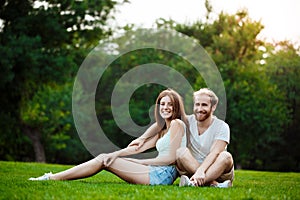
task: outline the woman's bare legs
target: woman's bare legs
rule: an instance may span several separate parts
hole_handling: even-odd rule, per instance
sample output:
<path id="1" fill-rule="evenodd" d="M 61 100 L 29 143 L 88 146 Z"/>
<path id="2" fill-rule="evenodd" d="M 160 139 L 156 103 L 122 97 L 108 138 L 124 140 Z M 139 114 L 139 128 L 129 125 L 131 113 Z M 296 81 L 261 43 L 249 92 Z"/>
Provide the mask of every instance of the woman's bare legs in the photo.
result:
<path id="1" fill-rule="evenodd" d="M 140 184 L 149 185 L 150 181 L 149 173 L 150 169 L 150 167 L 146 165 L 141 164 L 132 162 L 133 161 L 126 160 L 126 158 L 117 158 L 109 167 L 104 170 L 110 171 L 122 179 L 130 183 L 136 184 Z"/>
<path id="2" fill-rule="evenodd" d="M 149 166 L 144 165 L 132 162 L 133 161 L 126 160 L 126 158 L 117 158 L 110 166 L 106 168 L 103 164 L 103 156 L 102 154 L 91 160 L 71 168 L 61 172 L 51 175 L 50 178 L 52 180 L 71 180 L 85 178 L 94 175 L 104 169 L 113 173 L 122 179 L 130 183 L 139 184 L 149 184 L 150 181 L 149 176 Z"/>
<path id="3" fill-rule="evenodd" d="M 91 160 L 88 161 L 79 165 L 73 167 L 64 171 L 51 175 L 50 178 L 52 180 L 72 180 L 76 179 L 85 178 L 93 175 L 97 173 L 103 169 L 104 168 L 103 161 L 103 154 L 100 154 L 100 155 Z"/>

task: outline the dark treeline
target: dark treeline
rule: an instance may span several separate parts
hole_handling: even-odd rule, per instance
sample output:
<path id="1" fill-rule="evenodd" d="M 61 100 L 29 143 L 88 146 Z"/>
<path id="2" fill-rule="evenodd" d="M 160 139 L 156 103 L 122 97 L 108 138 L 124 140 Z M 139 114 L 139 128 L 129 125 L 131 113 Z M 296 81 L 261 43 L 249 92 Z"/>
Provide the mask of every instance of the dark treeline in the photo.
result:
<path id="1" fill-rule="evenodd" d="M 76 164 L 84 161 L 92 156 L 81 142 L 76 130 L 72 114 L 72 91 L 76 74 L 85 57 L 101 41 L 113 35 L 113 31 L 107 22 L 113 19 L 113 13 L 117 3 L 111 0 L 87 1 L 43 1 L 42 5 L 39 1 L 21 0 L 7 0 L 0 3 L 0 17 L 2 24 L 0 31 L 1 72 L 0 77 L 1 103 L 0 118 L 0 160 L 31 161 L 70 164 Z M 300 76 L 300 51 L 287 40 L 271 44 L 257 38 L 263 28 L 262 24 L 249 18 L 247 11 L 238 11 L 233 16 L 221 12 L 215 21 L 210 18 L 212 8 L 206 0 L 207 17 L 201 21 L 188 24 L 179 24 L 172 20 L 158 19 L 155 27 L 177 31 L 194 39 L 205 49 L 220 71 L 226 91 L 227 104 L 226 119 L 231 128 L 231 143 L 228 148 L 234 157 L 236 166 L 245 169 L 284 171 L 300 171 L 300 150 L 297 144 L 300 138 L 299 132 Z M 118 128 L 111 114 L 110 97 L 115 84 L 125 72 L 138 65 L 150 63 L 161 63 L 180 71 L 191 84 L 194 90 L 206 86 L 202 76 L 195 77 L 191 64 L 166 52 L 154 50 L 139 51 L 115 60 L 99 81 L 96 96 L 96 112 L 101 125 L 115 144 L 121 147 L 125 146 L 135 137 L 128 137 Z M 147 84 L 137 89 L 132 96 L 129 107 L 133 120 L 140 125 L 149 125 L 149 110 L 163 86 Z M 120 45 L 115 50 L 127 49 L 128 41 L 123 41 L 124 36 L 119 36 Z M 191 113 L 191 97 L 184 97 L 188 113 Z M 136 28 L 129 25 L 120 29 L 126 30 Z M 85 97 L 75 96 L 79 99 Z"/>

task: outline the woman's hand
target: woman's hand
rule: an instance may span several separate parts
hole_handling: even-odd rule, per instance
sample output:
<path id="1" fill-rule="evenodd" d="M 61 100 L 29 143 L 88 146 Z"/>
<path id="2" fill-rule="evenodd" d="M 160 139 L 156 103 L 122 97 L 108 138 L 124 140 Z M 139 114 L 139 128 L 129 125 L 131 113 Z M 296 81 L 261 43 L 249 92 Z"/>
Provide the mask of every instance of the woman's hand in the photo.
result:
<path id="1" fill-rule="evenodd" d="M 105 167 L 109 167 L 115 160 L 118 156 L 119 155 L 115 152 L 111 153 L 109 153 L 104 155 L 103 162 L 103 163 Z"/>
<path id="2" fill-rule="evenodd" d="M 144 144 L 146 140 L 146 138 L 142 138 L 140 137 L 136 139 L 131 142 L 128 146 L 128 147 L 133 146 L 137 147 L 135 149 L 136 151 L 140 149 Z"/>

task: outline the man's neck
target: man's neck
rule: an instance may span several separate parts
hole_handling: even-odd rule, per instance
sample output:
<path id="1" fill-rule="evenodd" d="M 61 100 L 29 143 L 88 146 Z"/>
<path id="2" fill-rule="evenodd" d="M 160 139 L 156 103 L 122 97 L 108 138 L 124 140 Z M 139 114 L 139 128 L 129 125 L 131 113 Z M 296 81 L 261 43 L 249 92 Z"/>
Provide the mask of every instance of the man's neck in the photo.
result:
<path id="1" fill-rule="evenodd" d="M 200 128 L 207 128 L 212 124 L 214 117 L 213 119 L 213 115 L 210 116 L 210 117 L 203 121 L 197 121 L 197 126 Z"/>
<path id="2" fill-rule="evenodd" d="M 197 121 L 197 123 L 198 135 L 202 135 L 209 127 L 212 123 L 214 119 L 213 118 L 211 115 L 210 117 L 203 121 Z"/>

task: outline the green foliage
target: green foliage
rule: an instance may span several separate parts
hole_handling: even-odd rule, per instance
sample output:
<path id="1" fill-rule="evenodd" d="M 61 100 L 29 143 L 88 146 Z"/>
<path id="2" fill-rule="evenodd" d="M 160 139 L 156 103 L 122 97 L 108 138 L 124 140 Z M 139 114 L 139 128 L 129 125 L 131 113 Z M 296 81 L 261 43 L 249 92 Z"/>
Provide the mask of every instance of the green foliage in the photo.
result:
<path id="1" fill-rule="evenodd" d="M 39 129 L 45 139 L 43 139 L 49 143 L 53 142 L 52 148 L 56 150 L 62 149 L 66 147 L 65 141 L 71 137 L 67 134 L 73 124 L 71 114 L 71 97 L 72 85 L 68 84 L 60 86 L 54 84 L 52 85 L 45 85 L 38 90 L 34 95 L 31 100 L 24 102 L 21 107 L 20 116 L 23 123 L 30 127 Z"/>
<path id="2" fill-rule="evenodd" d="M 56 1 L 42 1 L 37 5 L 37 1 L 21 0 L 6 0 L 0 2 L 0 19 L 4 22 L 0 32 L 0 65 L 1 69 L 0 80 L 0 104 L 3 105 L 0 112 L 0 159 L 5 160 L 14 160 L 31 161 L 35 159 L 32 151 L 45 151 L 48 162 L 72 163 L 86 160 L 90 155 L 81 143 L 74 126 L 71 114 L 71 99 L 72 83 L 78 68 L 89 51 L 112 32 L 107 23 L 116 4 L 114 0 L 80 1 L 73 0 Z M 249 18 L 247 11 L 239 11 L 233 15 L 221 13 L 217 19 L 209 18 L 213 9 L 208 1 L 204 1 L 207 12 L 205 21 L 199 21 L 192 24 L 179 24 L 172 20 L 159 19 L 156 24 L 160 28 L 173 29 L 195 39 L 204 47 L 216 64 L 223 78 L 227 97 L 227 121 L 231 128 L 231 143 L 228 150 L 233 153 L 236 165 L 249 169 L 282 170 L 300 170 L 299 157 L 299 110 L 299 68 L 300 70 L 299 50 L 287 42 L 276 44 L 268 44 L 256 38 L 264 26 L 258 21 L 254 21 Z M 122 132 L 113 119 L 111 103 L 111 95 L 115 85 L 123 74 L 140 65 L 154 63 L 171 66 L 186 78 L 195 90 L 206 86 L 205 77 L 198 76 L 191 63 L 181 57 L 166 51 L 152 48 L 126 52 L 137 45 L 136 43 L 170 45 L 174 49 L 180 49 L 194 57 L 193 46 L 163 37 L 152 40 L 150 31 L 138 30 L 133 32 L 127 32 L 115 39 L 119 45 L 114 50 L 127 53 L 114 61 L 105 71 L 98 84 L 96 95 L 95 109 L 100 125 L 116 145 L 122 147 L 127 145 L 133 138 Z M 142 126 L 147 126 L 153 118 L 152 110 L 157 94 L 165 87 L 158 85 L 146 84 L 141 86 L 133 93 L 129 103 L 130 114 L 135 123 Z M 192 90 L 183 97 L 188 115 L 192 112 Z M 112 58 L 114 52 L 98 52 L 96 60 L 102 62 L 107 57 Z M 75 95 L 73 101 L 84 102 L 89 96 L 83 92 Z M 128 127 L 134 135 L 141 134 L 144 129 L 138 130 Z M 84 82 L 80 85 L 83 91 L 89 91 L 89 85 Z M 175 77 L 171 71 L 166 78 L 170 83 Z M 119 88 L 125 93 L 129 83 L 125 83 Z M 127 122 L 125 113 L 120 113 L 123 124 Z M 151 67 L 147 74 L 140 74 L 140 78 L 151 74 Z M 124 105 L 119 104 L 115 109 L 122 109 Z M 127 31 L 134 28 L 127 26 L 123 29 Z M 90 126 L 86 125 L 87 132 L 92 131 Z M 94 142 L 93 147 L 97 148 L 100 143 Z M 82 120 L 90 117 L 81 115 Z M 86 74 L 88 80 L 90 74 Z"/>
<path id="3" fill-rule="evenodd" d="M 231 128 L 231 143 L 228 149 L 233 153 L 236 164 L 245 168 L 256 169 L 269 169 L 278 170 L 277 163 L 272 163 L 274 156 L 277 156 L 273 152 L 274 144 L 279 143 L 283 139 L 281 134 L 290 120 L 289 111 L 284 94 L 270 78 L 267 73 L 265 66 L 259 63 L 263 58 L 263 53 L 259 49 L 265 46 L 264 42 L 257 39 L 257 35 L 259 34 L 263 27 L 260 22 L 253 21 L 249 17 L 247 11 L 238 11 L 235 15 L 231 15 L 220 13 L 218 19 L 210 23 L 208 18 L 206 22 L 199 21 L 193 24 L 188 25 L 169 22 L 165 22 L 166 26 L 170 27 L 198 40 L 200 44 L 204 47 L 215 62 L 222 76 L 226 90 L 227 104 L 227 121 Z M 161 23 L 160 26 L 165 26 Z"/>
<path id="4" fill-rule="evenodd" d="M 6 143 L 1 146 L 1 151 L 6 153 L 0 155 L 1 158 L 7 157 L 19 159 L 20 152 L 17 150 L 19 145 L 27 144 L 28 138 L 22 134 L 26 132 L 34 146 L 35 152 L 43 151 L 43 147 L 41 147 L 39 138 L 51 138 L 52 142 L 56 140 L 56 148 L 64 148 L 64 142 L 59 142 L 60 139 L 66 140 L 70 137 L 65 134 L 71 129 L 64 120 L 68 118 L 65 112 L 53 107 L 46 107 L 46 94 L 56 94 L 49 88 L 52 83 L 60 85 L 72 80 L 80 64 L 88 51 L 102 38 L 107 36 L 112 33 L 107 26 L 107 21 L 110 17 L 110 14 L 117 2 L 111 0 L 91 1 L 50 1 L 6 0 L 0 2 L 0 18 L 4 24 L 0 32 L 0 52 L 2 56 L 0 62 L 2 72 L 0 76 L 0 91 L 2 95 L 0 103 L 6 105 L 0 112 L 1 121 L 7 119 L 6 123 L 12 125 L 1 126 L 1 132 L 7 134 L 12 133 L 12 135 L 6 138 Z M 13 137 L 18 137 L 21 142 L 16 144 Z M 51 105 L 49 101 L 47 106 L 64 106 L 59 104 Z M 45 136 L 39 136 L 40 132 L 47 133 Z M 55 124 L 55 122 L 59 122 L 53 127 L 46 125 Z M 26 151 L 29 156 L 32 149 Z M 53 136 L 48 135 L 55 132 Z M 11 149 L 8 151 L 4 151 L 4 149 Z M 49 99 L 54 100 L 55 96 Z"/>
<path id="5" fill-rule="evenodd" d="M 300 140 L 299 134 L 298 134 L 300 130 L 299 126 L 300 114 L 300 88 L 299 84 L 300 80 L 300 61 L 299 48 L 297 49 L 291 44 L 288 42 L 282 42 L 274 46 L 268 48 L 265 53 L 268 57 L 266 59 L 266 67 L 268 75 L 271 77 L 271 81 L 275 83 L 280 91 L 282 92 L 285 99 L 287 109 L 289 112 L 291 118 L 291 122 L 284 127 L 285 128 L 281 133 L 282 140 L 276 144 L 279 148 L 275 150 L 277 164 L 279 169 L 286 170 L 300 170 L 300 161 L 299 153 L 300 149 L 296 142 Z"/>
<path id="6" fill-rule="evenodd" d="M 179 179 L 177 179 L 173 185 L 167 186 L 149 186 L 128 184 L 114 175 L 105 171 L 101 172 L 93 177 L 74 181 L 52 181 L 34 182 L 26 180 L 30 177 L 38 176 L 46 172 L 52 171 L 53 173 L 68 169 L 73 166 L 43 164 L 4 162 L 0 162 L 0 177 L 1 175 L 0 186 L 1 198 L 6 199 L 71 199 L 157 199 L 279 199 L 298 199 L 300 195 L 300 188 L 299 184 L 300 178 L 300 173 L 288 173 L 268 172 L 237 170 L 235 172 L 235 180 L 232 188 L 224 189 L 205 187 L 200 188 L 186 187 L 178 187 Z"/>
<path id="7" fill-rule="evenodd" d="M 274 144 L 280 142 L 282 139 L 281 134 L 284 128 L 289 121 L 288 111 L 283 94 L 277 87 L 269 82 L 266 74 L 246 71 L 237 71 L 242 68 L 236 66 L 237 74 L 231 82 L 226 83 L 228 103 L 228 113 L 227 118 L 228 122 L 231 126 L 231 136 L 232 142 L 229 148 L 234 153 L 236 162 L 247 168 L 263 169 L 273 169 L 271 160 L 277 155 L 273 153 Z M 261 154 L 261 152 L 269 152 L 267 153 Z"/>
<path id="8" fill-rule="evenodd" d="M 151 36 L 156 34 L 150 30 L 139 29 L 133 32 L 126 33 L 112 41 L 116 43 L 114 51 L 121 52 L 125 52 L 123 55 L 115 59 L 105 70 L 98 84 L 96 95 L 96 111 L 101 127 L 111 141 L 119 147 L 125 147 L 135 137 L 126 137 L 126 134 L 119 127 L 126 127 L 130 135 L 141 135 L 152 121 L 154 121 L 154 105 L 158 94 L 167 87 L 157 84 L 151 84 L 162 81 L 159 73 L 154 67 L 163 65 L 172 67 L 173 71 L 162 72 L 164 81 L 169 84 L 173 83 L 171 87 L 176 90 L 185 92 L 183 99 L 192 98 L 192 93 L 184 89 L 180 81 L 176 82 L 174 71 L 177 71 L 186 78 L 190 85 L 194 85 L 197 79 L 203 83 L 203 79 L 197 77 L 197 71 L 193 66 L 179 55 L 159 49 L 152 48 L 136 49 L 136 47 L 140 45 L 153 47 L 153 43 L 162 43 L 170 45 L 176 49 L 180 49 L 189 55 L 193 55 L 193 48 L 189 44 L 178 41 L 168 41 L 167 34 L 162 34 L 162 37 L 157 37 L 157 40 L 151 40 Z M 151 80 L 152 83 L 142 85 L 138 85 L 137 89 L 130 98 L 129 107 L 130 116 L 137 125 L 145 127 L 138 129 L 128 126 L 128 116 L 124 111 L 128 102 L 123 102 L 124 96 L 118 96 L 119 102 L 116 102 L 114 106 L 111 106 L 112 93 L 116 85 L 123 75 L 137 67 L 148 63 L 147 68 L 134 74 L 130 81 L 121 84 L 119 89 L 123 95 L 128 96 L 128 88 L 133 87 L 136 80 Z M 112 108 L 118 111 L 121 122 L 119 126 L 115 123 L 115 119 L 112 113 Z M 108 51 L 108 55 L 95 55 L 96 61 L 110 56 Z M 186 107 L 191 109 L 191 101 L 186 101 Z M 127 38 L 135 38 L 131 40 Z M 134 50 L 127 52 L 133 48 Z M 155 70 L 157 74 L 153 73 Z"/>

